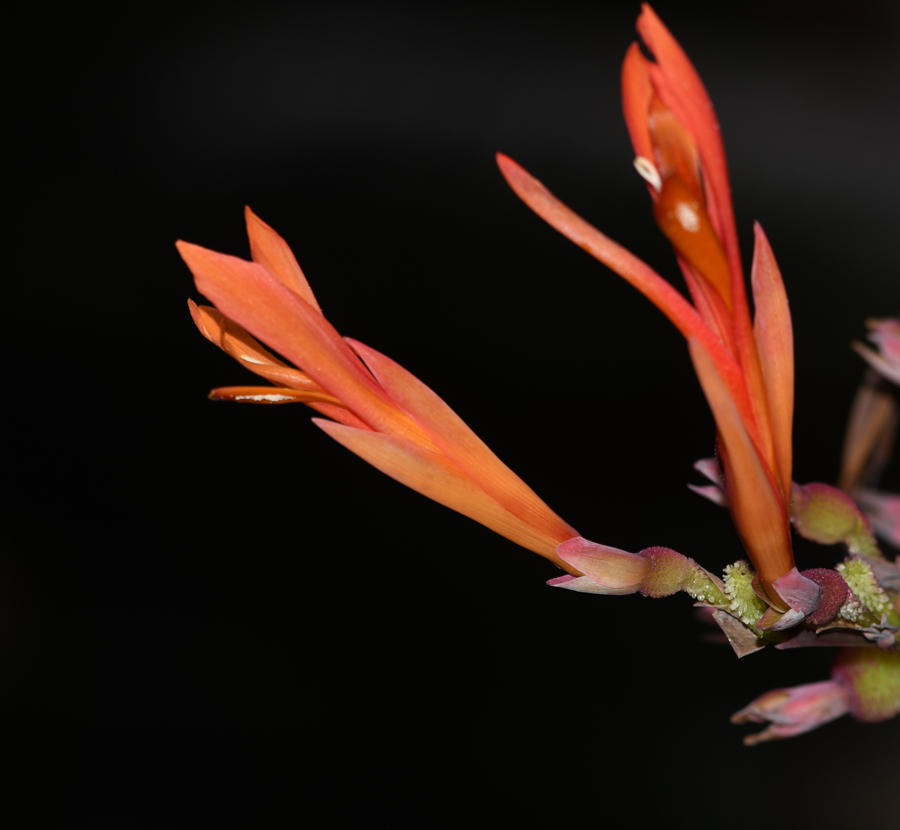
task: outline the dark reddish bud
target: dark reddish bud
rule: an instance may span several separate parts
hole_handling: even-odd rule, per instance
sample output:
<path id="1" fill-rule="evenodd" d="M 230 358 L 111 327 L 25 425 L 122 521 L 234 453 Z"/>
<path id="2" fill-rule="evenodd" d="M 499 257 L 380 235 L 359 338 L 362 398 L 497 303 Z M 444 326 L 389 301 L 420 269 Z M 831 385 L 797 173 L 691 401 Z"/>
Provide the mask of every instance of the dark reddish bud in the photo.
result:
<path id="1" fill-rule="evenodd" d="M 834 619 L 840 609 L 847 600 L 849 592 L 849 587 L 840 574 L 831 569 L 820 568 L 802 571 L 803 576 L 820 586 L 822 592 L 818 607 L 806 617 L 805 622 L 812 625 L 822 625 Z"/>

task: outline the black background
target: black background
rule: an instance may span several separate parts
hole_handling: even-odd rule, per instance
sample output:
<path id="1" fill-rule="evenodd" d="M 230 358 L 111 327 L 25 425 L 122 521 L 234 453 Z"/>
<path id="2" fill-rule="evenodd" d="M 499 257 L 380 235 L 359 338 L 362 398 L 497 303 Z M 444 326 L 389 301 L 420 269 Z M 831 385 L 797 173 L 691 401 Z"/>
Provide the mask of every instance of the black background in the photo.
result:
<path id="1" fill-rule="evenodd" d="M 32 8 L 10 77 L 12 218 L 7 257 L 9 514 L 0 568 L 0 718 L 5 827 L 428 826 L 671 820 L 833 827 L 890 820 L 900 722 L 870 728 L 845 720 L 797 740 L 745 750 L 727 716 L 767 689 L 826 678 L 829 653 L 765 652 L 742 659 L 704 641 L 688 599 L 591 598 L 545 587 L 558 572 L 547 562 L 381 476 L 310 426 L 305 408 L 215 405 L 204 398 L 209 387 L 255 382 L 193 330 L 184 299 L 197 294 L 172 244 L 176 237 L 247 257 L 241 209 L 246 202 L 288 240 L 336 328 L 390 355 L 431 385 L 551 506 L 589 538 L 630 550 L 666 544 L 717 570 L 742 555 L 726 514 L 687 491 L 693 460 L 711 454 L 713 427 L 680 337 L 650 303 L 528 213 L 493 166 L 497 149 L 515 157 L 577 211 L 676 281 L 674 260 L 653 224 L 621 116 L 618 73 L 639 7 L 636 3 L 133 3 L 119 14 L 74 6 L 60 16 Z M 897 148 L 900 21 L 895 2 L 718 3 L 660 1 L 655 6 L 704 76 L 723 126 L 745 258 L 754 218 L 764 223 L 789 287 L 797 349 L 796 479 L 834 481 L 846 414 L 863 367 L 848 343 L 864 334 L 863 319 L 897 313 Z M 800 567 L 835 563 L 841 552 L 797 544 Z"/>

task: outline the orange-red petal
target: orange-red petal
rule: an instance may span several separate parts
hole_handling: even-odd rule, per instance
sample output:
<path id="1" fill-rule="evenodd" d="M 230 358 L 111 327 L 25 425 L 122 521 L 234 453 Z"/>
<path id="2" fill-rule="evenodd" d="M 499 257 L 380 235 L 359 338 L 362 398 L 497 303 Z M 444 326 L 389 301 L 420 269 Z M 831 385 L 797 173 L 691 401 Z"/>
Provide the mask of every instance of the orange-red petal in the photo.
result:
<path id="1" fill-rule="evenodd" d="M 755 247 L 751 275 L 751 279 L 755 308 L 754 332 L 763 372 L 776 459 L 782 490 L 786 500 L 790 498 L 792 468 L 792 425 L 794 401 L 794 360 L 791 316 L 784 284 L 774 254 L 759 223 L 755 225 Z"/>
<path id="2" fill-rule="evenodd" d="M 794 567 L 788 514 L 779 489 L 762 462 L 739 413 L 709 356 L 696 340 L 691 339 L 688 343 L 694 367 L 715 420 L 727 461 L 726 487 L 729 506 L 735 524 L 766 591 L 774 602 L 780 601 L 771 585 Z"/>
<path id="3" fill-rule="evenodd" d="M 316 382 L 374 429 L 428 442 L 420 428 L 409 418 L 400 412 L 327 320 L 296 293 L 284 286 L 263 266 L 209 250 L 186 242 L 177 242 L 177 248 L 194 275 L 198 290 L 214 302 L 220 312 L 300 367 Z"/>
<path id="4" fill-rule="evenodd" d="M 637 22 L 637 30 L 656 60 L 647 67 L 654 89 L 664 104 L 689 130 L 697 144 L 703 168 L 708 211 L 726 252 L 732 272 L 742 280 L 741 268 L 726 159 L 719 126 L 711 101 L 699 75 L 684 51 L 650 6 L 645 3 Z"/>
<path id="5" fill-rule="evenodd" d="M 516 517 L 469 480 L 441 454 L 426 450 L 400 437 L 358 430 L 319 419 L 313 419 L 316 424 L 334 439 L 382 472 L 431 499 L 452 509 L 484 525 L 514 542 L 547 558 L 566 570 L 573 570 L 555 555 L 558 542 Z M 396 535 L 402 540 L 402 528 Z M 417 553 L 428 555 L 426 550 Z"/>
<path id="6" fill-rule="evenodd" d="M 497 154 L 497 161 L 502 173 L 516 194 L 539 216 L 554 228 L 623 278 L 643 294 L 667 316 L 685 338 L 696 338 L 710 356 L 743 417 L 752 424 L 752 411 L 740 367 L 715 334 L 683 296 L 643 261 L 592 226 L 556 198 L 547 188 L 511 159 L 502 154 Z"/>
<path id="7" fill-rule="evenodd" d="M 652 138 L 654 150 L 654 159 L 660 175 L 663 179 L 670 175 L 677 175 L 689 188 L 694 198 L 702 202 L 704 198 L 701 180 L 697 145 L 689 131 L 661 101 L 654 93 L 647 116 L 648 125 Z"/>
<path id="8" fill-rule="evenodd" d="M 557 540 L 557 544 L 579 534 L 558 516 L 516 475 L 512 472 L 441 398 L 411 373 L 391 359 L 357 341 L 348 339 L 348 343 L 360 356 L 393 400 L 425 429 L 433 442 L 461 473 L 511 513 L 544 535 Z"/>
<path id="9" fill-rule="evenodd" d="M 263 266 L 285 286 L 298 294 L 315 309 L 321 312 L 319 305 L 292 251 L 283 238 L 266 223 L 257 216 L 246 205 L 245 216 L 253 261 Z"/>
<path id="10" fill-rule="evenodd" d="M 724 304 L 730 329 L 730 314 L 732 306 L 732 294 L 729 267 L 721 244 L 712 226 L 702 200 L 697 198 L 692 188 L 677 173 L 665 177 L 657 200 L 654 205 L 654 216 L 658 225 L 677 251 L 716 292 Z"/>
<path id="11" fill-rule="evenodd" d="M 635 41 L 628 49 L 622 66 L 621 82 L 624 117 L 636 156 L 645 158 L 650 161 L 654 161 L 653 144 L 648 122 L 648 113 L 653 93 L 647 65 L 648 61 L 641 53 L 639 45 Z"/>

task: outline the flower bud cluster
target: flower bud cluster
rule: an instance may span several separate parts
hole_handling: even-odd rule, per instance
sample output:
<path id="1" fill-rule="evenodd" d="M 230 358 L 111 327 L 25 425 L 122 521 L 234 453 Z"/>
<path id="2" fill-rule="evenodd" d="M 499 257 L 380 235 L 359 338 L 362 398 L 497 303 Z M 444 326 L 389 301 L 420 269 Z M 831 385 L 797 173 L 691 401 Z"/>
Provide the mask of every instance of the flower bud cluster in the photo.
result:
<path id="1" fill-rule="evenodd" d="M 850 596 L 838 613 L 840 617 L 849 621 L 859 623 L 867 623 L 880 621 L 881 617 L 891 609 L 891 602 L 886 592 L 878 583 L 870 566 L 858 557 L 850 557 L 835 568 L 850 588 Z"/>

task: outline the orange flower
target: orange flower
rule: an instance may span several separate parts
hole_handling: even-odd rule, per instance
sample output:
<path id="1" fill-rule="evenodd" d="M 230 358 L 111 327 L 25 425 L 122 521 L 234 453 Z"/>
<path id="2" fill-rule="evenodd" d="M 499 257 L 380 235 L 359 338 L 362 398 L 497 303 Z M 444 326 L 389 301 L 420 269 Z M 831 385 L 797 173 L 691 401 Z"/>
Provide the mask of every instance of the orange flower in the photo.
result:
<path id="1" fill-rule="evenodd" d="M 551 225 L 632 284 L 661 309 L 687 339 L 693 363 L 717 425 L 719 456 L 724 473 L 727 498 L 735 526 L 771 600 L 784 609 L 785 605 L 772 584 L 793 569 L 789 514 L 792 457 L 793 371 L 792 329 L 786 295 L 778 267 L 762 229 L 757 224 L 751 282 L 756 313 L 751 321 L 738 248 L 727 167 L 718 124 L 706 90 L 685 53 L 653 11 L 645 4 L 636 26 L 655 61 L 644 58 L 637 43 L 631 45 L 623 65 L 622 84 L 625 117 L 637 156 L 635 166 L 648 183 L 656 222 L 673 244 L 693 305 L 646 264 L 581 219 L 511 159 L 498 155 L 500 170 L 519 197 Z"/>
<path id="2" fill-rule="evenodd" d="M 334 439 L 383 472 L 424 495 L 467 516 L 577 575 L 555 552 L 558 545 L 579 535 L 515 475 L 434 392 L 389 358 L 356 341 L 342 338 L 324 316 L 297 262 L 284 240 L 247 208 L 246 217 L 253 262 L 215 252 L 190 243 L 177 242 L 178 249 L 194 276 L 197 289 L 215 304 L 216 309 L 189 303 L 194 321 L 204 336 L 252 371 L 277 385 L 264 387 L 231 387 L 213 390 L 211 398 L 262 403 L 303 402 L 334 420 L 314 419 L 315 423 Z M 299 370 L 278 360 L 253 338 L 258 338 L 305 371 Z"/>

